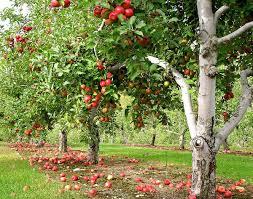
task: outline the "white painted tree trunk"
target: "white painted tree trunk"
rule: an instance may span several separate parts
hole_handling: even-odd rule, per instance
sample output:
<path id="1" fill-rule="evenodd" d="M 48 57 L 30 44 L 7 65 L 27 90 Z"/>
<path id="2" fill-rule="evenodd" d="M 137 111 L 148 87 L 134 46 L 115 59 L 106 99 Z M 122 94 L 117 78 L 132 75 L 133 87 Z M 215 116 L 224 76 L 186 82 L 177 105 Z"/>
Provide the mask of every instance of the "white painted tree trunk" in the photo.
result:
<path id="1" fill-rule="evenodd" d="M 215 120 L 215 87 L 216 82 L 215 75 L 215 68 L 217 60 L 217 52 L 215 40 L 216 36 L 216 31 L 214 17 L 212 10 L 212 4 L 211 0 L 198 0 L 197 3 L 199 20 L 200 34 L 200 42 L 199 65 L 200 74 L 199 77 L 198 106 L 198 113 L 196 135 L 191 141 L 192 151 L 192 192 L 196 195 L 198 199 L 211 199 L 215 198 L 215 188 L 216 162 L 214 150 L 215 146 L 213 129 Z"/>

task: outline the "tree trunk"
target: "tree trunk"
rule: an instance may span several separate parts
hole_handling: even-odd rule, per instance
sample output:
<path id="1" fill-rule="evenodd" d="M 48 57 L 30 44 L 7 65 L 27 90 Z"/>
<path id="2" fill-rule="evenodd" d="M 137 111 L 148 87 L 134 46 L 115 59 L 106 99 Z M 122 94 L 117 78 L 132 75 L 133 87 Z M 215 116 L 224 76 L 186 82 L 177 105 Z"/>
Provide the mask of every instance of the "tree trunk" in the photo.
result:
<path id="1" fill-rule="evenodd" d="M 88 161 L 92 162 L 92 164 L 97 164 L 99 159 L 99 151 L 100 137 L 99 132 L 97 128 L 98 127 L 94 125 L 93 128 L 90 129 L 90 137 L 88 153 Z"/>
<path id="2" fill-rule="evenodd" d="M 153 134 L 151 144 L 151 146 L 155 146 L 156 134 Z"/>
<path id="3" fill-rule="evenodd" d="M 183 129 L 182 133 L 181 134 L 179 139 L 180 143 L 180 150 L 186 149 L 185 148 L 185 137 L 186 129 Z"/>
<path id="4" fill-rule="evenodd" d="M 122 123 L 121 130 L 122 139 L 121 142 L 123 144 L 127 144 L 128 142 L 128 140 L 124 130 L 124 126 Z"/>
<path id="5" fill-rule="evenodd" d="M 59 135 L 59 151 L 62 152 L 67 152 L 67 134 L 65 130 L 64 130 L 60 132 Z"/>
<path id="6" fill-rule="evenodd" d="M 215 183 L 216 173 L 215 148 L 213 128 L 215 120 L 215 93 L 216 81 L 215 77 L 216 73 L 217 51 L 215 40 L 216 36 L 216 29 L 214 21 L 214 15 L 212 11 L 212 0 L 197 0 L 200 31 L 200 42 L 199 65 L 200 70 L 199 79 L 198 104 L 198 118 L 197 123 L 196 136 L 192 138 L 191 144 L 192 148 L 192 193 L 197 196 L 198 199 L 214 199 L 216 195 L 215 191 L 216 181 Z"/>
<path id="7" fill-rule="evenodd" d="M 213 199 L 215 198 L 216 176 L 216 155 L 213 151 L 214 145 L 214 143 L 212 147 L 213 140 L 205 140 L 201 137 L 198 137 L 192 141 L 193 146 L 192 159 L 192 189 L 193 193 L 197 196 L 198 199 Z M 209 145 L 211 145 L 211 149 L 210 147 Z"/>
<path id="8" fill-rule="evenodd" d="M 94 109 L 92 109 L 90 114 L 89 121 L 89 138 L 90 136 L 89 145 L 87 159 L 93 164 L 97 164 L 99 159 L 99 152 L 100 136 L 97 125 L 94 123 L 94 119 L 97 113 L 99 106 L 99 105 Z"/>

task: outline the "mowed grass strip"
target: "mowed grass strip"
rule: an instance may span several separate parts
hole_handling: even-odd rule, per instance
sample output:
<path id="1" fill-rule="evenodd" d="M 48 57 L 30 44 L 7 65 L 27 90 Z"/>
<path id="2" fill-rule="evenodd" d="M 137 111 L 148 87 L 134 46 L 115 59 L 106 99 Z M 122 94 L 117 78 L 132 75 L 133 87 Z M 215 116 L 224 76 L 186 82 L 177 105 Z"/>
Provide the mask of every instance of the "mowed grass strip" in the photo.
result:
<path id="1" fill-rule="evenodd" d="M 59 183 L 48 183 L 45 173 L 40 172 L 36 169 L 29 166 L 29 162 L 26 160 L 21 160 L 20 156 L 16 152 L 12 150 L 5 144 L 0 142 L 0 199 L 18 198 L 23 199 L 32 198 L 30 199 L 51 198 L 60 198 L 58 193 L 58 189 Z M 26 191 L 22 190 L 27 184 L 30 188 Z"/>
<path id="2" fill-rule="evenodd" d="M 100 148 L 101 150 L 100 154 L 105 155 L 110 155 L 127 156 L 131 158 L 136 158 L 140 159 L 144 162 L 150 163 L 156 161 L 158 161 L 163 164 L 173 164 L 181 166 L 191 167 L 191 161 L 192 159 L 190 151 L 179 151 L 163 150 L 151 148 L 139 147 L 132 147 L 121 145 L 114 144 L 112 145 L 106 144 L 102 144 Z M 217 154 L 217 175 L 222 178 L 227 179 L 238 180 L 242 178 L 246 179 L 247 183 L 253 184 L 253 156 L 244 156 L 228 154 Z M 77 145 L 74 148 L 85 150 L 87 149 L 85 146 Z"/>

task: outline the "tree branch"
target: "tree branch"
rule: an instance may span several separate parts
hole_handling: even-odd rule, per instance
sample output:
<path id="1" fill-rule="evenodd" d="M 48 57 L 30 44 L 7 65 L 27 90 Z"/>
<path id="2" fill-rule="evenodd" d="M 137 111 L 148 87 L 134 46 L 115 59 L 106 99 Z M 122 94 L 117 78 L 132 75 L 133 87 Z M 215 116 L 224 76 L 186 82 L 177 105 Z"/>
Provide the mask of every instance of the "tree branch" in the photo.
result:
<path id="1" fill-rule="evenodd" d="M 182 98 L 184 106 L 185 113 L 187 121 L 187 122 L 192 139 L 193 138 L 196 136 L 196 117 L 192 109 L 192 103 L 191 96 L 189 90 L 189 86 L 185 81 L 182 75 L 177 70 L 173 68 L 169 68 L 169 64 L 166 62 L 158 59 L 158 58 L 150 56 L 148 56 L 147 59 L 152 63 L 160 66 L 165 69 L 165 70 L 170 69 L 173 75 L 176 82 L 180 87 L 181 88 Z"/>
<path id="2" fill-rule="evenodd" d="M 123 64 L 116 64 L 116 65 L 108 67 L 107 66 L 107 70 L 110 72 L 113 72 L 119 70 L 124 67 L 126 66 Z"/>
<path id="3" fill-rule="evenodd" d="M 235 31 L 221 38 L 218 38 L 218 44 L 229 42 L 231 40 L 237 37 L 248 30 L 249 29 L 253 27 L 253 21 L 251 22 L 246 23 L 246 24 Z"/>
<path id="4" fill-rule="evenodd" d="M 217 26 L 219 18 L 223 15 L 221 14 L 225 14 L 223 13 L 226 12 L 229 8 L 229 7 L 225 5 L 221 7 L 215 12 L 214 18 L 214 22 L 215 28 Z"/>
<path id="5" fill-rule="evenodd" d="M 248 82 L 248 77 L 253 76 L 253 70 L 247 69 L 248 70 L 243 70 L 241 73 L 241 77 L 242 95 L 239 104 L 234 114 L 225 124 L 223 128 L 218 131 L 220 132 L 216 135 L 216 139 L 215 148 L 218 152 L 220 146 L 228 137 L 232 132 L 234 128 L 238 125 L 241 120 L 246 112 L 248 108 L 251 104 L 253 100 L 253 88 L 251 88 Z"/>
<path id="6" fill-rule="evenodd" d="M 98 41 L 97 41 L 93 49 L 94 53 L 95 56 L 98 61 L 99 59 L 97 54 L 97 50 L 96 50 L 98 43 Z M 97 31 L 94 32 L 100 32 L 103 28 L 105 24 L 105 20 L 104 18 L 100 26 Z"/>

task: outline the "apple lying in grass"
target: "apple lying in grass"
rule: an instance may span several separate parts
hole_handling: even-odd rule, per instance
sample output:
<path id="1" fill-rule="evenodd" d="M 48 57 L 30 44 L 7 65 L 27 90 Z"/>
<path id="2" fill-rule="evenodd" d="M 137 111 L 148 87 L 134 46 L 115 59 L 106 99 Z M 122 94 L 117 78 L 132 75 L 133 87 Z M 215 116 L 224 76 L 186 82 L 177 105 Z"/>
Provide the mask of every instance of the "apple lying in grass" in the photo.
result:
<path id="1" fill-rule="evenodd" d="M 60 177 L 60 182 L 66 182 L 66 177 Z"/>
<path id="2" fill-rule="evenodd" d="M 78 176 L 74 175 L 71 177 L 72 182 L 73 181 L 78 181 L 79 180 Z"/>
<path id="3" fill-rule="evenodd" d="M 83 179 L 84 181 L 88 182 L 89 181 L 89 177 L 88 176 L 84 176 Z"/>
<path id="4" fill-rule="evenodd" d="M 169 179 L 165 179 L 164 181 L 164 185 L 168 185 L 172 183 L 171 182 Z"/>
<path id="5" fill-rule="evenodd" d="M 104 186 L 106 188 L 112 188 L 112 182 L 108 181 L 107 181 Z"/>
<path id="6" fill-rule="evenodd" d="M 79 191 L 81 188 L 81 186 L 77 184 L 74 185 L 74 190 Z"/>
<path id="7" fill-rule="evenodd" d="M 95 197 L 97 193 L 97 190 L 96 189 L 92 189 L 88 191 L 88 196 L 91 197 Z"/>
<path id="8" fill-rule="evenodd" d="M 192 195 L 189 195 L 188 199 L 197 199 L 196 195 L 190 194 Z"/>
<path id="9" fill-rule="evenodd" d="M 217 191 L 217 192 L 222 193 L 224 193 L 226 191 L 224 186 L 218 186 Z"/>
<path id="10" fill-rule="evenodd" d="M 226 191 L 224 194 L 224 198 L 231 198 L 232 196 L 232 192 L 230 191 Z"/>

